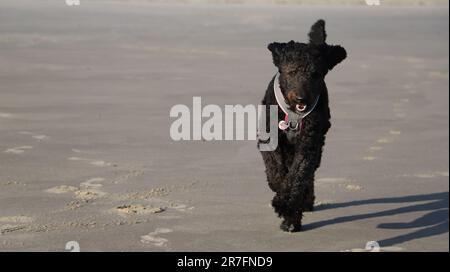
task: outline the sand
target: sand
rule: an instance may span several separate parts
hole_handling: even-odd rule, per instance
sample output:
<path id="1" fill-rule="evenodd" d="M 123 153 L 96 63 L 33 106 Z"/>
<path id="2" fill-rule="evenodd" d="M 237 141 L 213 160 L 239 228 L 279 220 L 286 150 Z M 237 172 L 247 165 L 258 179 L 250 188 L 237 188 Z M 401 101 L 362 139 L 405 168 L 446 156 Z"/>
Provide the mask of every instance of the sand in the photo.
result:
<path id="1" fill-rule="evenodd" d="M 61 1 L 6 1 L 0 3 L 0 204 L 0 251 L 65 251 L 66 242 L 77 241 L 82 251 L 363 251 L 368 241 L 378 241 L 382 251 L 448 251 L 449 129 L 449 104 L 448 7 L 408 7 L 249 5 L 164 5 L 132 2 L 82 1 L 78 7 L 68 7 Z M 201 96 L 204 104 L 257 104 L 275 71 L 266 45 L 271 41 L 305 40 L 310 25 L 319 17 L 327 20 L 328 42 L 342 45 L 348 50 L 348 58 L 327 76 L 333 122 L 324 150 L 322 164 L 316 175 L 317 211 L 304 214 L 304 232 L 292 234 L 280 232 L 278 219 L 269 204 L 273 194 L 266 184 L 263 163 L 254 141 L 171 141 L 169 110 L 175 104 L 191 105 L 193 96 Z"/>

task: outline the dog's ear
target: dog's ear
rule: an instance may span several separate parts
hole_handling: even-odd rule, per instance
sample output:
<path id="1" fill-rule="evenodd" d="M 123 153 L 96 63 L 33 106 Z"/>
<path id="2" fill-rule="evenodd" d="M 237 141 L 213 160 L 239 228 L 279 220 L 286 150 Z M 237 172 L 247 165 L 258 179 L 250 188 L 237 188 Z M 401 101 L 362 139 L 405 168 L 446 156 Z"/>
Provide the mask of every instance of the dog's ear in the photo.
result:
<path id="1" fill-rule="evenodd" d="M 328 69 L 330 70 L 332 69 L 338 64 L 346 58 L 347 56 L 346 50 L 342 47 L 338 45 L 330 45 L 327 50 L 326 57 L 328 65 Z"/>
<path id="2" fill-rule="evenodd" d="M 267 48 L 271 51 L 273 59 L 273 62 L 275 66 L 279 67 L 280 64 L 282 60 L 284 52 L 284 49 L 286 45 L 285 43 L 272 42 L 274 43 L 270 43 Z"/>
<path id="3" fill-rule="evenodd" d="M 326 38 L 325 25 L 325 21 L 321 19 L 319 20 L 313 24 L 309 33 L 309 42 L 312 44 L 318 45 L 325 44 Z"/>

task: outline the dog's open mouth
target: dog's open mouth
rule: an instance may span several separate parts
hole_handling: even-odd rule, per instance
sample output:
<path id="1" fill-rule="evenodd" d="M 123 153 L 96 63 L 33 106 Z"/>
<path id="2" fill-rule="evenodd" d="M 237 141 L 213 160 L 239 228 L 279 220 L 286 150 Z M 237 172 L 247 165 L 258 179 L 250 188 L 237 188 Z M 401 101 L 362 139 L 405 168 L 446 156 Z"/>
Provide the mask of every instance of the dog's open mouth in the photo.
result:
<path id="1" fill-rule="evenodd" d="M 306 110 L 307 106 L 305 103 L 300 103 L 296 104 L 296 110 L 300 112 L 302 112 Z"/>

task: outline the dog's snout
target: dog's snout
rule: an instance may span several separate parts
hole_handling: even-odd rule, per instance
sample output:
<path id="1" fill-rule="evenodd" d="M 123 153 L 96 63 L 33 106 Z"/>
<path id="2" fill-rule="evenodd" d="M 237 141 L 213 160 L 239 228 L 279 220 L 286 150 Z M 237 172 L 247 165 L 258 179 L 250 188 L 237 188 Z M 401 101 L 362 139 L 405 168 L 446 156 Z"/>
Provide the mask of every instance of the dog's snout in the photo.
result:
<path id="1" fill-rule="evenodd" d="M 307 103 L 305 99 L 301 96 L 297 96 L 295 99 L 295 104 L 296 104 L 295 106 L 296 110 L 302 112 L 306 110 L 307 108 Z"/>
<path id="2" fill-rule="evenodd" d="M 296 102 L 299 103 L 305 104 L 306 102 L 306 100 L 301 96 L 297 96 L 295 99 Z"/>
<path id="3" fill-rule="evenodd" d="M 301 95 L 297 93 L 299 92 L 294 91 L 290 91 L 287 96 L 288 100 L 292 102 L 290 103 L 306 103 L 306 99 Z"/>

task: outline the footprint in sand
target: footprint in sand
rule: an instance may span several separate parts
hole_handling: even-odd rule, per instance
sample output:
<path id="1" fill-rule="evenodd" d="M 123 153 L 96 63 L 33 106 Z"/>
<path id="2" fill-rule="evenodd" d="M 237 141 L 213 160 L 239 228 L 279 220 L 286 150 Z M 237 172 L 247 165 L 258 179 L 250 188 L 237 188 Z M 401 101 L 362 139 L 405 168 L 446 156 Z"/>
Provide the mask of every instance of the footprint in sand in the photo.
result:
<path id="1" fill-rule="evenodd" d="M 33 222 L 33 218 L 26 216 L 20 215 L 18 216 L 10 216 L 0 217 L 0 235 L 17 231 L 24 229 L 28 226 L 25 225 Z"/>
<path id="2" fill-rule="evenodd" d="M 104 178 L 92 178 L 80 183 L 80 189 L 74 192 L 75 193 L 75 197 L 84 200 L 91 200 L 102 197 L 106 195 L 107 194 L 99 189 L 104 185 L 94 182 L 101 182 L 105 180 Z"/>
<path id="3" fill-rule="evenodd" d="M 91 161 L 90 164 L 101 167 L 110 166 L 114 165 L 111 163 L 100 160 L 94 160 L 96 161 Z"/>
<path id="4" fill-rule="evenodd" d="M 10 148 L 4 151 L 4 153 L 15 154 L 21 154 L 25 152 L 25 150 L 28 150 L 34 148 L 31 146 L 20 146 L 18 147 Z"/>
<path id="5" fill-rule="evenodd" d="M 49 139 L 49 136 L 45 135 L 41 134 L 43 135 L 34 135 L 31 137 L 39 141 L 45 140 Z"/>
<path id="6" fill-rule="evenodd" d="M 394 141 L 391 139 L 385 138 L 381 138 L 379 139 L 375 142 L 382 144 L 392 143 Z"/>
<path id="7" fill-rule="evenodd" d="M 20 131 L 19 134 L 24 135 L 29 135 L 34 139 L 38 140 L 39 141 L 46 140 L 50 138 L 49 136 L 42 134 L 36 134 L 32 132 L 26 131 Z"/>
<path id="8" fill-rule="evenodd" d="M 8 180 L 4 182 L 0 182 L 0 186 L 25 186 L 28 184 L 19 181 L 13 180 Z"/>
<path id="9" fill-rule="evenodd" d="M 327 183 L 338 183 L 348 181 L 348 179 L 339 177 L 324 177 L 326 178 L 321 178 L 317 179 L 318 182 Z"/>
<path id="10" fill-rule="evenodd" d="M 89 161 L 89 159 L 77 157 L 70 157 L 66 159 L 69 159 L 67 160 L 76 161 Z"/>
<path id="11" fill-rule="evenodd" d="M 375 151 L 379 151 L 383 149 L 383 147 L 379 146 L 371 146 L 370 148 L 369 146 L 369 151 L 373 151 L 371 152 Z"/>
<path id="12" fill-rule="evenodd" d="M 20 215 L 16 216 L 8 216 L 0 217 L 0 223 L 31 223 L 33 220 L 33 218 L 31 217 Z"/>
<path id="13" fill-rule="evenodd" d="M 182 204 L 171 203 L 170 206 L 170 208 L 175 209 L 177 211 L 184 212 L 188 210 L 193 210 L 194 208 L 193 206 L 189 207 L 188 205 Z"/>
<path id="14" fill-rule="evenodd" d="M 25 226 L 21 225 L 10 224 L 6 224 L 4 225 L 0 225 L 0 235 L 17 231 L 27 228 Z"/>
<path id="15" fill-rule="evenodd" d="M 391 143 L 395 140 L 392 138 L 383 137 L 376 140 L 377 145 L 370 146 L 368 151 L 373 153 L 381 150 L 384 148 L 380 145 L 385 144 Z M 397 136 L 401 134 L 401 131 L 393 129 L 389 130 L 389 132 L 390 135 Z M 377 159 L 377 157 L 373 156 L 364 156 L 362 159 L 366 161 L 372 161 Z"/>
<path id="16" fill-rule="evenodd" d="M 76 198 L 86 201 L 88 201 L 100 198 L 106 195 L 106 193 L 102 191 L 95 189 L 81 189 L 74 192 Z"/>
<path id="17" fill-rule="evenodd" d="M 345 186 L 344 184 L 344 188 L 349 191 L 359 191 L 363 189 L 363 187 L 359 185 L 353 184 L 346 184 Z"/>
<path id="18" fill-rule="evenodd" d="M 55 194 L 59 194 L 72 193 L 78 190 L 79 188 L 73 186 L 63 185 L 59 185 L 61 186 L 57 186 L 44 190 L 45 192 Z"/>
<path id="19" fill-rule="evenodd" d="M 98 183 L 98 182 L 102 182 L 106 180 L 105 179 L 100 177 L 96 177 L 98 178 L 93 178 L 89 179 L 84 182 L 80 183 L 80 187 L 89 188 L 99 188 L 103 186 L 103 185 Z"/>
<path id="20" fill-rule="evenodd" d="M 154 207 L 150 205 L 146 205 L 136 204 L 134 205 L 123 205 L 119 206 L 114 209 L 115 212 L 122 216 L 135 215 L 137 215 L 154 214 L 163 212 L 167 209 L 164 207 Z"/>
<path id="21" fill-rule="evenodd" d="M 74 197 L 85 201 L 93 200 L 105 196 L 107 193 L 99 189 L 104 185 L 94 182 L 100 182 L 106 180 L 103 178 L 93 178 L 80 183 L 79 187 L 72 186 L 66 185 L 61 185 L 50 188 L 45 190 L 45 192 L 55 194 L 60 194 L 73 193 Z"/>
<path id="22" fill-rule="evenodd" d="M 106 162 L 102 160 L 94 160 L 85 158 L 77 157 L 69 157 L 68 160 L 75 161 L 83 161 L 87 162 L 92 165 L 100 167 L 113 166 L 115 166 L 115 164 L 108 162 Z"/>
<path id="23" fill-rule="evenodd" d="M 355 184 L 355 182 L 354 181 L 350 179 L 337 177 L 338 178 L 333 178 L 327 177 L 329 178 L 320 178 L 316 180 L 316 184 L 319 185 L 332 185 L 342 187 L 347 190 L 350 191 L 359 191 L 363 189 L 363 187 L 359 185 Z"/>
<path id="24" fill-rule="evenodd" d="M 141 242 L 145 244 L 149 244 L 160 247 L 166 246 L 169 240 L 165 238 L 161 237 L 156 237 L 160 234 L 165 234 L 173 232 L 173 230 L 172 229 L 164 228 L 157 228 L 156 230 L 146 235 L 142 236 L 141 237 Z"/>

